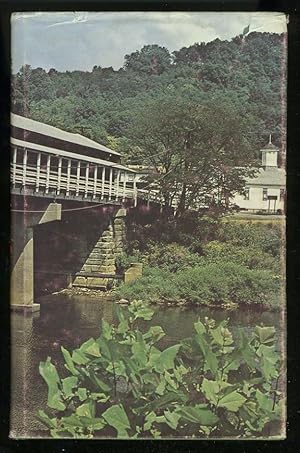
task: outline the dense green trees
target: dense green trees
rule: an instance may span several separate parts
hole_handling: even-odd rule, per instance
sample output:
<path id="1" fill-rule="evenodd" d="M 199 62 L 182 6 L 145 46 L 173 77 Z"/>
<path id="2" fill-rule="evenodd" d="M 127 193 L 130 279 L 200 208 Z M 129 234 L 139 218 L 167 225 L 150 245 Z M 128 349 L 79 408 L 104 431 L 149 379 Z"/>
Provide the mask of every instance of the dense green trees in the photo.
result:
<path id="1" fill-rule="evenodd" d="M 136 110 L 146 108 L 150 100 L 158 99 L 167 94 L 174 95 L 181 101 L 201 98 L 212 99 L 215 94 L 220 92 L 239 100 L 238 112 L 241 116 L 252 115 L 255 120 L 250 126 L 252 148 L 256 149 L 266 141 L 268 134 L 272 133 L 275 144 L 280 145 L 283 138 L 282 130 L 284 126 L 282 112 L 280 108 L 285 69 L 283 64 L 285 35 L 253 32 L 243 38 L 239 36 L 229 41 L 221 41 L 217 39 L 208 43 L 197 43 L 187 48 L 183 48 L 170 54 L 166 48 L 155 45 L 144 46 L 142 49 L 125 56 L 124 67 L 116 71 L 112 68 L 102 68 L 96 64 L 91 72 L 75 71 L 60 72 L 52 68 L 47 72 L 41 68 L 34 69 L 27 65 L 20 69 L 12 78 L 12 111 L 76 132 L 80 130 L 93 139 L 108 143 L 108 136 L 126 139 L 131 146 L 135 146 L 134 137 L 130 136 L 128 127 Z M 122 152 L 131 149 L 122 142 L 115 142 Z"/>
<path id="2" fill-rule="evenodd" d="M 208 43 L 198 43 L 171 53 L 165 48 L 152 44 L 125 56 L 123 69 L 116 70 L 95 65 L 91 72 L 73 71 L 59 72 L 53 68 L 47 72 L 41 68 L 33 69 L 26 64 L 13 78 L 12 108 L 15 112 L 73 132 L 81 133 L 122 153 L 125 161 L 153 165 L 161 173 L 160 194 L 165 205 L 169 204 L 175 196 L 179 202 L 179 212 L 192 207 L 193 201 L 202 200 L 209 193 L 217 193 L 217 203 L 226 203 L 233 193 L 243 187 L 247 169 L 259 157 L 258 150 L 266 141 L 270 132 L 276 145 L 284 144 L 285 113 L 282 101 L 285 74 L 284 59 L 284 35 L 264 33 L 250 33 L 247 37 L 240 36 L 233 38 L 230 42 L 217 39 Z"/>

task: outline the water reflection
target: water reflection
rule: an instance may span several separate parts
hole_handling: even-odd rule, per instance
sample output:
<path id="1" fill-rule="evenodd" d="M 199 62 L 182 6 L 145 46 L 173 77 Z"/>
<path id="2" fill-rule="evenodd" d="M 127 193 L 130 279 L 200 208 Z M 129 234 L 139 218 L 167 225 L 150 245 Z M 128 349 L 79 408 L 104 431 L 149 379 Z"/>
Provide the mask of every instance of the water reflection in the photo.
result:
<path id="1" fill-rule="evenodd" d="M 44 428 L 35 417 L 38 410 L 46 407 L 47 395 L 47 388 L 38 372 L 39 362 L 50 356 L 61 374 L 64 370 L 60 349 L 61 345 L 69 349 L 79 346 L 86 339 L 99 336 L 101 319 L 111 322 L 114 320 L 112 301 L 108 298 L 102 298 L 97 300 L 82 296 L 71 299 L 61 295 L 49 296 L 39 301 L 42 307 L 39 315 L 26 315 L 13 312 L 11 317 L 12 335 L 12 376 L 11 415 L 11 437 L 45 437 Z M 176 307 L 158 307 L 151 323 L 153 325 L 160 324 L 166 333 L 165 343 L 173 343 L 193 333 L 193 324 L 200 315 L 202 319 L 206 316 L 219 320 L 230 317 L 230 323 L 233 329 L 249 327 L 262 323 L 266 325 L 274 325 L 282 332 L 282 322 L 278 313 L 266 312 L 252 312 L 241 310 L 229 313 L 221 310 L 213 310 L 205 308 L 187 309 Z"/>

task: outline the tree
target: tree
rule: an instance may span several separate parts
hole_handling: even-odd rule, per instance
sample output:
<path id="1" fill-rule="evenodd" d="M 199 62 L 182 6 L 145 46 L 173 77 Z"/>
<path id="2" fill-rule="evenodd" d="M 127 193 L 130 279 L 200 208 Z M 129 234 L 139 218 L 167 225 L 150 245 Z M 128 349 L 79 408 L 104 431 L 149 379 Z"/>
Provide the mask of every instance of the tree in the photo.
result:
<path id="1" fill-rule="evenodd" d="M 254 162 L 251 143 L 247 134 L 247 128 L 251 122 L 251 118 L 242 117 L 233 101 L 229 97 L 219 95 L 199 103 L 174 96 L 152 101 L 143 110 L 137 111 L 128 132 L 135 144 L 141 148 L 139 159 L 154 166 L 159 176 L 157 180 L 157 189 L 164 205 L 169 207 L 175 199 L 178 205 L 177 214 L 180 215 L 189 208 L 196 208 L 205 203 L 228 207 L 229 201 L 236 191 L 241 191 L 245 183 L 245 177 L 252 173 L 251 167 Z"/>
<path id="2" fill-rule="evenodd" d="M 153 74 L 160 75 L 170 67 L 171 63 L 171 56 L 168 50 L 164 47 L 154 44 L 152 45 L 146 45 L 139 51 L 134 52 L 129 55 L 125 55 L 125 61 L 124 66 L 126 70 L 130 70 L 142 72 L 148 74 Z"/>

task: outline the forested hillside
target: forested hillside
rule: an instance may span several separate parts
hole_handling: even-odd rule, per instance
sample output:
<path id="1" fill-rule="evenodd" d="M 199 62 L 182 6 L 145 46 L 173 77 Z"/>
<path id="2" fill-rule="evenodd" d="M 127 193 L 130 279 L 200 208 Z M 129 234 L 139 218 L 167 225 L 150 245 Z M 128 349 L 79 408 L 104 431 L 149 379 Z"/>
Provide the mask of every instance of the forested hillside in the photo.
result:
<path id="1" fill-rule="evenodd" d="M 222 122 L 222 111 L 228 122 L 228 112 L 234 110 L 236 118 L 241 118 L 242 126 L 233 121 L 232 130 L 239 129 L 248 144 L 248 148 L 256 151 L 266 142 L 268 134 L 272 133 L 274 143 L 281 147 L 284 137 L 285 120 L 282 114 L 282 98 L 285 94 L 284 35 L 254 32 L 245 37 L 239 36 L 229 41 L 222 41 L 218 39 L 208 43 L 198 43 L 171 53 L 165 48 L 155 45 L 144 46 L 142 49 L 124 57 L 124 67 L 118 70 L 97 66 L 97 61 L 91 72 L 75 71 L 59 72 L 53 68 L 46 72 L 43 68 L 22 67 L 12 78 L 12 110 L 17 113 L 62 128 L 68 131 L 81 133 L 123 153 L 126 160 L 138 160 L 137 155 L 142 145 L 136 127 L 140 120 L 148 115 L 152 105 L 165 105 L 169 114 L 175 104 L 183 107 L 178 110 L 183 111 L 194 105 L 210 104 L 210 109 L 206 121 L 214 122 L 214 115 L 211 106 L 225 106 L 216 115 L 215 122 L 217 126 Z M 168 121 L 173 121 L 162 110 L 161 114 Z"/>

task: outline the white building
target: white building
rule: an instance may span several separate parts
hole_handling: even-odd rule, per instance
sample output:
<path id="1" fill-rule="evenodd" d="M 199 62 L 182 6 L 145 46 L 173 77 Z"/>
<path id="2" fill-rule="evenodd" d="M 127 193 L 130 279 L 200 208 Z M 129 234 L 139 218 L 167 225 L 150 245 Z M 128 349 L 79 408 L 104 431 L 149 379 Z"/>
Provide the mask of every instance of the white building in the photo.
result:
<path id="1" fill-rule="evenodd" d="M 269 143 L 261 149 L 262 155 L 262 165 L 254 177 L 246 180 L 245 195 L 237 194 L 232 202 L 244 210 L 274 212 L 284 212 L 285 206 L 286 172 L 285 174 L 285 169 L 278 166 L 278 157 L 279 149 L 273 145 L 270 136 Z"/>

